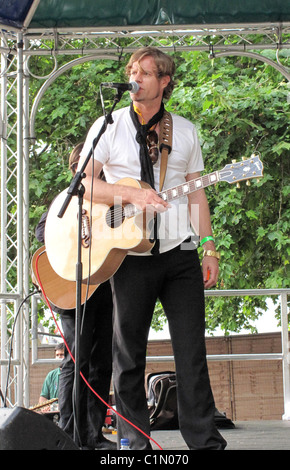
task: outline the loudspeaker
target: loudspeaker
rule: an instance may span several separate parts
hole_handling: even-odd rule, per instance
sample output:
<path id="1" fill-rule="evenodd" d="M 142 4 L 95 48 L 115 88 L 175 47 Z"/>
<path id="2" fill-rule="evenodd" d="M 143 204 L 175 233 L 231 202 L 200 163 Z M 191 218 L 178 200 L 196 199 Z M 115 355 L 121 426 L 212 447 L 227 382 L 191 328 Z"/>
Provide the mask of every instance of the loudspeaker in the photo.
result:
<path id="1" fill-rule="evenodd" d="M 21 407 L 17 407 L 13 409 L 3 408 L 0 409 L 0 450 L 79 450 L 73 440 L 60 428 L 46 417 L 33 411 Z"/>

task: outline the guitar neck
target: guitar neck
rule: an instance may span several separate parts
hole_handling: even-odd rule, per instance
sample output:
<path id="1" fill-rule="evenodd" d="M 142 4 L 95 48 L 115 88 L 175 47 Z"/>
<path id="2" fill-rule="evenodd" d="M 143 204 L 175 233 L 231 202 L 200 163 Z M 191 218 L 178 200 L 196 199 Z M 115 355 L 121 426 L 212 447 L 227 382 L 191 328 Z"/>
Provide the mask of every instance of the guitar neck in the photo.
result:
<path id="1" fill-rule="evenodd" d="M 202 176 L 172 188 L 165 190 L 159 193 L 159 196 L 163 199 L 167 201 L 171 201 L 187 195 L 200 189 L 207 187 L 216 183 L 219 181 L 219 172 L 215 170 L 215 172 Z"/>
<path id="2" fill-rule="evenodd" d="M 260 178 L 263 174 L 263 164 L 258 156 L 253 154 L 249 159 L 243 158 L 242 161 L 236 162 L 234 159 L 231 164 L 227 164 L 223 169 L 199 177 L 158 193 L 159 196 L 164 200 L 169 202 L 185 196 L 198 190 L 209 186 L 215 184 L 220 181 L 225 181 L 230 184 L 239 182 L 240 181 L 247 181 L 253 178 Z M 136 208 L 131 204 L 130 204 L 124 208 L 125 217 L 129 217 L 136 214 Z"/>
<path id="3" fill-rule="evenodd" d="M 215 171 L 215 172 L 202 176 L 172 188 L 163 191 L 158 193 L 161 198 L 166 201 L 170 201 L 178 199 L 200 189 L 207 187 L 216 183 L 220 180 L 219 175 L 219 171 Z M 124 207 L 124 214 L 126 218 L 134 216 L 140 212 L 133 204 L 129 204 Z"/>

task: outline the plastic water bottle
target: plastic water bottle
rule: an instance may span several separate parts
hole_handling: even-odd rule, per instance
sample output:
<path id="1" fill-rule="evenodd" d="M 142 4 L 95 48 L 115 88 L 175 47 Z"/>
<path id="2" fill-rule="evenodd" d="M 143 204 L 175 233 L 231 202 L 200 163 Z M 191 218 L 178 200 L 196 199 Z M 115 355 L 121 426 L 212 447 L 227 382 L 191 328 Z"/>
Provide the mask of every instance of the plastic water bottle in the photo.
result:
<path id="1" fill-rule="evenodd" d="M 130 450 L 130 446 L 129 439 L 127 438 L 122 438 L 120 441 L 120 450 Z"/>

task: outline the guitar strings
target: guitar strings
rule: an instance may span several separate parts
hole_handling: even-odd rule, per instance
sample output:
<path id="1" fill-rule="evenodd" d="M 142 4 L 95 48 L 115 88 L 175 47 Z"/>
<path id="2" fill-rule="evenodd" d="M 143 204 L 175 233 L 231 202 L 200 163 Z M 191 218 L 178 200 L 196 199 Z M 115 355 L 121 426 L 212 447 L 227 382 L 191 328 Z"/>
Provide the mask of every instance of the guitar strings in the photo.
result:
<path id="1" fill-rule="evenodd" d="M 197 180 L 201 181 L 201 187 L 205 187 L 212 184 L 209 177 L 217 172 L 213 172 L 213 173 L 206 175 L 200 177 L 182 184 L 175 186 L 177 187 L 170 188 L 157 194 L 162 198 L 164 193 L 166 195 L 165 200 L 171 200 L 177 198 L 199 189 L 196 184 Z M 131 205 L 129 204 L 123 207 L 122 205 L 118 204 L 118 205 L 110 207 L 106 215 L 106 221 L 110 227 L 118 226 L 122 223 L 125 217 L 130 217 L 136 214 L 135 213 L 126 216 L 126 209 Z M 183 190 L 186 186 L 189 188 L 188 191 Z M 132 207 L 136 210 L 135 206 Z"/>

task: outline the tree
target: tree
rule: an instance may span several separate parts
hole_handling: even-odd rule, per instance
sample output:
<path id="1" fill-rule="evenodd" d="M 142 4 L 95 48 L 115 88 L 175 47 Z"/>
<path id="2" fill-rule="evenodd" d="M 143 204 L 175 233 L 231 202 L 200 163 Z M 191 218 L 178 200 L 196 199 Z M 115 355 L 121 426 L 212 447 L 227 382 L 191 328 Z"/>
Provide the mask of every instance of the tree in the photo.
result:
<path id="1" fill-rule="evenodd" d="M 189 67 L 185 59 L 178 68 L 182 82 L 171 99 L 171 104 L 178 103 L 182 107 L 184 115 L 196 122 L 199 130 L 207 172 L 220 168 L 233 159 L 239 160 L 244 156 L 250 157 L 252 153 L 259 152 L 264 165 L 264 176 L 261 182 L 250 187 L 244 186 L 239 190 L 234 187 L 221 184 L 207 189 L 211 210 L 213 226 L 218 248 L 222 256 L 219 288 L 231 289 L 286 287 L 289 276 L 289 206 L 287 206 L 287 195 L 289 191 L 289 109 L 287 84 L 280 75 L 267 66 L 248 59 L 218 59 L 212 63 L 202 58 L 200 54 L 196 53 L 198 60 L 194 61 L 195 66 Z M 225 299 L 221 298 L 207 301 L 207 324 L 209 329 L 213 329 L 219 324 L 226 331 L 238 331 L 243 327 L 249 327 L 249 320 L 257 317 L 256 307 L 265 308 L 264 299 L 244 298 Z"/>

